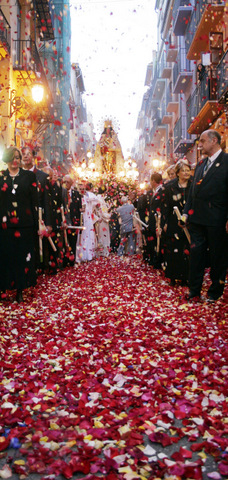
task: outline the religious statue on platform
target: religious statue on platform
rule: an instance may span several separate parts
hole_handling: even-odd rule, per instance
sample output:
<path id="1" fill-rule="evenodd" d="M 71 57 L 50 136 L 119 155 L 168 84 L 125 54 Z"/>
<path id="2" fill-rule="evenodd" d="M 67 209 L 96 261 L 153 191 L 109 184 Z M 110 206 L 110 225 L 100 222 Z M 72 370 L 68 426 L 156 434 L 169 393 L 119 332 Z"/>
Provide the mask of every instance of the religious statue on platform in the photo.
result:
<path id="1" fill-rule="evenodd" d="M 103 158 L 102 165 L 103 172 L 101 173 L 114 173 L 115 171 L 115 154 L 114 149 L 115 147 L 113 135 L 114 133 L 113 128 L 111 122 L 105 122 L 105 127 L 102 133 L 100 141 L 100 151 Z"/>
<path id="2" fill-rule="evenodd" d="M 116 133 L 114 130 L 111 120 L 106 120 L 104 124 L 104 128 L 97 146 L 94 159 L 96 167 L 96 170 L 103 174 L 117 174 L 118 170 L 122 170 L 123 157 L 120 144 Z"/>

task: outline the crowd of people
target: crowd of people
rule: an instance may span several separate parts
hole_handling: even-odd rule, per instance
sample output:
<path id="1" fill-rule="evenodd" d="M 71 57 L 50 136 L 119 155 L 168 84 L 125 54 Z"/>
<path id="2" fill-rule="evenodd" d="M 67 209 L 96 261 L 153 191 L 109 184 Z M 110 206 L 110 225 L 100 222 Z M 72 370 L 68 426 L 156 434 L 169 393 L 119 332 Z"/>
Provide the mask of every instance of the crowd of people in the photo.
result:
<path id="1" fill-rule="evenodd" d="M 15 290 L 17 302 L 23 302 L 23 290 L 36 284 L 37 276 L 41 273 L 56 274 L 58 270 L 102 256 L 107 257 L 112 252 L 121 257 L 138 253 L 142 254 L 144 261 L 154 268 L 163 269 L 165 275 L 172 286 L 180 283 L 189 286 L 188 300 L 200 296 L 205 268 L 210 267 L 211 284 L 208 293 L 208 300 L 214 302 L 223 294 L 227 265 L 228 201 L 228 155 L 222 152 L 220 135 L 215 130 L 209 130 L 202 133 L 198 145 L 206 159 L 198 163 L 194 173 L 186 159 L 182 159 L 167 169 L 167 179 L 163 180 L 161 173 L 152 173 L 148 190 L 137 197 L 122 196 L 120 206 L 115 206 L 107 196 L 104 189 L 98 190 L 90 183 L 81 183 L 76 186 L 72 177 L 68 174 L 60 178 L 55 170 L 50 167 L 38 169 L 35 160 L 35 154 L 30 146 L 25 146 L 21 151 L 16 147 L 6 148 L 2 159 L 7 168 L 0 173 L 0 284 L 1 300 L 7 299 L 7 290 Z"/>

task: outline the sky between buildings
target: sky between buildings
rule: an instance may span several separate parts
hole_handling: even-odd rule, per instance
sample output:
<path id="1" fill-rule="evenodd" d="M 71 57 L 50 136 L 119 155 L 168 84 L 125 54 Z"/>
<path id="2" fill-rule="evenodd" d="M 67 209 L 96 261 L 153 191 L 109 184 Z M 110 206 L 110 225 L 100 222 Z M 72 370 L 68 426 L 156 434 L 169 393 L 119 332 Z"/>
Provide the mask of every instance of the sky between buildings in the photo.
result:
<path id="1" fill-rule="evenodd" d="M 135 140 L 139 133 L 136 129 L 137 118 L 141 107 L 143 95 L 148 88 L 144 86 L 147 66 L 152 60 L 152 51 L 156 49 L 157 41 L 157 35 L 156 24 L 157 18 L 154 7 L 155 0 L 111 0 L 107 1 L 97 0 L 73 0 L 71 4 L 71 26 L 72 30 L 71 49 L 71 57 L 72 63 L 79 63 L 82 73 L 86 90 L 84 96 L 88 110 L 92 115 L 97 141 L 99 139 L 103 129 L 104 119 L 111 118 L 119 138 L 125 159 L 129 156 Z"/>

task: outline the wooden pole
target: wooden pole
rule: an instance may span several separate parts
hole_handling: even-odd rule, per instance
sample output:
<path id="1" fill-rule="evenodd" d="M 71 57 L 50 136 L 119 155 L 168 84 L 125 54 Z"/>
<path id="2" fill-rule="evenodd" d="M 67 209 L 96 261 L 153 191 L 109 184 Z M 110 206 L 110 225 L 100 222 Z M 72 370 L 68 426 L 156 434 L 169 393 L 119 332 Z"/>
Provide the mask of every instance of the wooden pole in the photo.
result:
<path id="1" fill-rule="evenodd" d="M 156 250 L 157 254 L 159 253 L 160 249 L 160 228 L 161 218 L 161 214 L 162 213 L 158 212 L 156 214 L 156 229 L 158 233 L 157 236 L 157 243 Z"/>
<path id="2" fill-rule="evenodd" d="M 181 220 L 181 214 L 178 207 L 176 206 L 174 206 L 173 209 L 177 216 L 179 223 Z M 191 240 L 189 232 L 186 226 L 184 227 L 183 228 L 183 229 L 189 243 L 191 243 Z"/>
<path id="3" fill-rule="evenodd" d="M 43 236 L 39 235 L 39 248 L 40 262 L 43 263 L 43 248 L 42 237 Z M 39 207 L 39 230 L 41 230 L 42 222 L 42 209 L 43 208 Z"/>
<path id="4" fill-rule="evenodd" d="M 64 207 L 62 204 L 61 207 L 60 207 L 62 219 L 64 231 L 64 239 L 66 248 L 69 248 L 69 244 L 66 230 L 65 226 L 66 224 L 66 220 L 64 212 Z"/>

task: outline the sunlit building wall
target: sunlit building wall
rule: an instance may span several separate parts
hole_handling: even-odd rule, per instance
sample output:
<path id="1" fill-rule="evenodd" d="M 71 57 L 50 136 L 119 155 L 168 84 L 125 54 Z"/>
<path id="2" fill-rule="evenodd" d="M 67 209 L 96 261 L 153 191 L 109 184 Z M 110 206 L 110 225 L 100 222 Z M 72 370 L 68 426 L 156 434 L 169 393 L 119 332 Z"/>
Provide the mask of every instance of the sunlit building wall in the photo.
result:
<path id="1" fill-rule="evenodd" d="M 51 4 L 46 1 L 37 1 L 32 4 L 26 1 L 22 3 L 11 0 L 0 5 L 0 71 L 1 79 L 0 100 L 1 108 L 0 113 L 1 119 L 2 145 L 16 144 L 20 147 L 27 143 L 32 143 L 37 144 L 38 133 L 41 123 L 46 123 L 51 111 L 51 92 L 47 77 L 42 64 L 40 51 L 45 40 L 54 39 L 53 19 L 50 7 Z M 33 87 L 38 83 L 43 86 L 43 91 L 42 100 L 37 101 L 37 98 L 32 95 Z"/>

